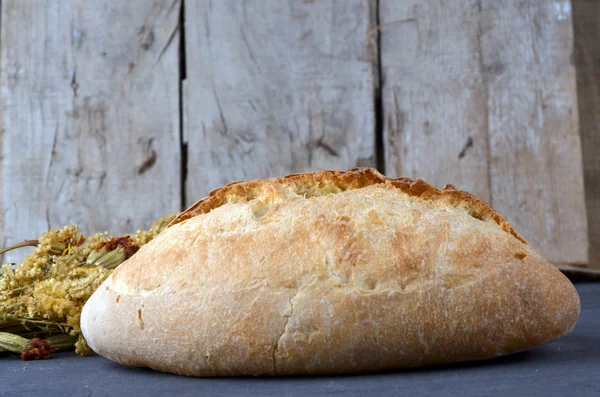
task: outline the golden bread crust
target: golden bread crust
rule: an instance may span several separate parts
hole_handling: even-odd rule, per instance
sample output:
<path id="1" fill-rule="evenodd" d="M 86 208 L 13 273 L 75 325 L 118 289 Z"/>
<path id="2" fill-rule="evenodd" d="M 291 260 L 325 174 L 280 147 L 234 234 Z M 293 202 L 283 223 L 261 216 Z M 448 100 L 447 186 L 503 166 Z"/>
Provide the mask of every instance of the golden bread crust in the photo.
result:
<path id="1" fill-rule="evenodd" d="M 308 173 L 298 173 L 272 179 L 232 182 L 221 188 L 216 189 L 181 213 L 171 222 L 169 226 L 173 225 L 198 215 L 204 214 L 227 203 L 237 202 L 241 200 L 263 199 L 268 201 L 275 186 L 290 187 L 300 194 L 304 192 L 311 192 L 316 196 L 328 185 L 333 185 L 341 191 L 358 189 L 377 184 L 385 184 L 398 189 L 406 194 L 428 200 L 438 200 L 447 202 L 458 208 L 461 208 L 475 218 L 495 223 L 504 230 L 526 243 L 525 239 L 516 232 L 503 216 L 498 213 L 488 204 L 467 192 L 456 189 L 453 185 L 447 184 L 441 191 L 420 179 L 414 180 L 408 177 L 402 177 L 394 179 L 386 177 L 373 168 L 358 167 L 346 171 L 324 170 Z"/>
<path id="2" fill-rule="evenodd" d="M 345 173 L 328 172 L 294 175 L 282 179 L 231 184 L 214 192 L 120 266 L 91 297 L 83 309 L 81 327 L 90 347 L 98 353 L 123 364 L 146 366 L 163 371 L 196 376 L 284 375 L 364 372 L 493 357 L 550 342 L 572 329 L 579 314 L 579 298 L 572 284 L 519 237 L 501 217 L 475 197 L 450 188 L 440 191 L 420 181 L 385 179 L 373 170 L 358 169 Z"/>

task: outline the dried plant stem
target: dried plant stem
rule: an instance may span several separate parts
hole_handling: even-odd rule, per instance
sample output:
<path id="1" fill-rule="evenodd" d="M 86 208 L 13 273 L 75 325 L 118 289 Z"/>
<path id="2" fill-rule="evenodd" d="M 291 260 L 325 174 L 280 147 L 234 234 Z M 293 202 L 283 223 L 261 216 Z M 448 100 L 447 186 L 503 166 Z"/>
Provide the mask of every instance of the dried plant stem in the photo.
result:
<path id="1" fill-rule="evenodd" d="M 28 289 L 29 288 L 31 288 L 30 284 L 25 286 L 17 288 L 15 288 L 5 291 L 0 292 L 2 293 L 12 293 Z"/>
<path id="2" fill-rule="evenodd" d="M 0 332 L 0 348 L 6 351 L 9 351 L 15 353 L 22 353 L 25 349 L 26 344 L 29 340 L 21 336 L 5 332 Z"/>
<path id="3" fill-rule="evenodd" d="M 0 255 L 1 255 L 12 250 L 24 247 L 37 247 L 40 241 L 36 240 L 26 240 L 26 241 L 12 245 L 1 250 L 0 251 Z"/>
<path id="4" fill-rule="evenodd" d="M 62 351 L 73 350 L 75 347 L 75 343 L 79 337 L 73 335 L 65 334 L 58 334 L 60 335 L 55 335 L 47 338 L 46 340 L 51 346 L 59 349 Z"/>

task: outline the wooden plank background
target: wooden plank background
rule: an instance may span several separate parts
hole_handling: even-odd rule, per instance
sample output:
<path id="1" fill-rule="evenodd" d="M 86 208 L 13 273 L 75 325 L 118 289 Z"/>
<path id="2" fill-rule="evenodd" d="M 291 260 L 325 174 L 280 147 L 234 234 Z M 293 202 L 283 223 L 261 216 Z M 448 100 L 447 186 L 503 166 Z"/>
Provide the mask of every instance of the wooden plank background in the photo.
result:
<path id="1" fill-rule="evenodd" d="M 496 209 L 503 213 L 526 238 L 553 263 L 570 264 L 588 263 L 587 225 L 586 221 L 581 150 L 579 135 L 573 47 L 572 24 L 569 1 L 545 2 L 534 0 L 520 2 L 504 1 L 486 1 L 482 11 L 483 26 L 482 41 L 484 63 L 490 70 L 488 96 L 492 201 Z"/>
<path id="2" fill-rule="evenodd" d="M 575 58 L 577 69 L 577 83 L 580 125 L 583 154 L 583 162 L 585 181 L 585 191 L 590 242 L 589 263 L 591 267 L 600 268 L 600 2 L 593 0 L 573 0 L 573 13 L 575 41 Z"/>
<path id="3" fill-rule="evenodd" d="M 386 171 L 389 176 L 418 176 L 438 187 L 451 183 L 489 202 L 491 198 L 490 193 L 488 161 L 488 126 L 486 96 L 486 88 L 480 68 L 481 52 L 479 39 L 479 13 L 476 0 L 456 1 L 456 6 L 448 8 L 443 0 L 409 1 L 382 0 L 380 4 L 382 93 L 383 99 L 384 141 L 386 145 Z"/>
<path id="4" fill-rule="evenodd" d="M 581 150 L 578 132 L 575 72 L 572 62 L 572 26 L 569 2 L 470 0 L 460 0 L 451 8 L 442 0 L 404 1 L 382 0 L 380 9 L 384 128 L 384 142 L 388 142 L 386 162 L 388 175 L 422 176 L 439 187 L 450 182 L 487 200 L 515 226 L 534 247 L 556 264 L 587 264 L 587 234 L 582 172 Z"/>
<path id="5" fill-rule="evenodd" d="M 63 0 L 42 5 L 14 0 L 1 1 L 0 111 L 2 148 L 2 241 L 7 244 L 36 236 L 44 230 L 74 221 L 86 231 L 130 232 L 171 211 L 177 211 L 203 197 L 208 191 L 231 181 L 327 168 L 344 169 L 357 166 L 377 166 L 389 176 L 420 177 L 439 187 L 449 182 L 486 200 L 507 217 L 534 247 L 556 264 L 595 265 L 587 259 L 598 256 L 600 199 L 597 81 L 598 20 L 588 15 L 598 7 L 590 0 L 574 0 L 575 16 L 570 1 L 453 0 L 398 1 L 390 0 L 217 1 L 201 0 L 108 1 L 100 4 Z M 573 30 L 577 44 L 573 58 Z"/>
<path id="6" fill-rule="evenodd" d="M 64 0 L 52 2 L 42 7 L 38 2 L 3 0 L 2 5 L 1 102 L 3 129 L 3 243 L 7 244 L 36 237 L 45 230 L 72 222 L 80 225 L 84 232 L 108 231 L 112 233 L 132 232 L 165 214 L 180 209 L 179 77 L 178 29 L 179 1 L 133 2 L 112 2 L 109 8 L 103 4 Z"/>
<path id="7" fill-rule="evenodd" d="M 251 1 L 226 0 L 220 1 L 186 1 L 186 57 L 187 71 L 184 86 L 184 137 L 188 145 L 187 204 L 192 204 L 211 190 L 231 181 L 265 177 L 321 169 L 345 169 L 357 166 L 375 166 L 374 75 L 376 71 L 374 47 L 366 48 L 367 35 L 374 26 L 374 1 L 355 0 L 339 1 L 299 1 L 283 2 L 279 0 Z"/>

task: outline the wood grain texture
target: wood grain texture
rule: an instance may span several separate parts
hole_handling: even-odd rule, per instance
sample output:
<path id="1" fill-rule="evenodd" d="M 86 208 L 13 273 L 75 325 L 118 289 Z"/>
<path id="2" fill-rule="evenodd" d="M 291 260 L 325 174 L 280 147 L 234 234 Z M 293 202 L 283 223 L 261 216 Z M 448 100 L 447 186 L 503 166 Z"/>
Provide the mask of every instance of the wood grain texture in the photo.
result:
<path id="1" fill-rule="evenodd" d="M 492 71 L 488 80 L 488 104 L 490 139 L 490 161 L 492 198 L 495 208 L 506 216 L 520 233 L 551 262 L 558 264 L 584 264 L 588 262 L 588 242 L 581 151 L 578 123 L 575 68 L 573 62 L 573 38 L 570 1 L 488 1 L 483 2 L 481 18 L 483 63 Z"/>
<path id="2" fill-rule="evenodd" d="M 375 164 L 374 110 L 375 54 L 376 41 L 367 39 L 374 20 L 374 1 L 358 0 L 284 1 L 274 0 L 221 1 L 200 0 L 185 2 L 187 78 L 184 83 L 184 138 L 188 143 L 187 203 L 191 204 L 213 189 L 235 180 L 279 176 L 289 173 L 321 169 L 344 169 Z"/>
<path id="3" fill-rule="evenodd" d="M 2 148 L 3 143 L 4 139 L 4 135 L 3 118 L 0 116 L 0 208 L 3 208 L 3 196 L 4 192 L 3 173 L 3 168 L 4 158 Z M 0 211 L 0 244 L 4 242 L 4 214 Z M 0 53 L 1 55 L 2 43 L 2 4 L 3 0 L 0 0 Z M 4 255 L 0 255 L 0 263 L 4 263 L 2 260 Z M 1 74 L 2 66 L 0 62 L 0 80 L 1 78 Z M 2 110 L 0 108 L 0 115 Z"/>
<path id="4" fill-rule="evenodd" d="M 4 0 L 2 4 L 1 112 L 4 133 L 3 150 L 3 215 L 5 219 L 4 244 L 35 237 L 43 231 L 70 223 L 79 224 L 85 233 L 107 230 L 111 233 L 132 232 L 167 213 L 178 211 L 180 206 L 180 161 L 178 71 L 179 0 L 82 3 L 75 0 L 64 0 L 42 4 L 26 1 Z"/>
<path id="5" fill-rule="evenodd" d="M 474 0 L 457 0 L 450 6 L 441 0 L 409 1 L 381 0 L 379 13 L 380 27 L 382 90 L 386 173 L 390 176 L 420 177 L 438 187 L 451 183 L 490 202 L 490 189 L 488 177 L 488 152 L 486 90 L 482 68 L 478 2 Z"/>
<path id="6" fill-rule="evenodd" d="M 587 234 L 580 141 L 578 133 L 575 73 L 572 62 L 571 2 L 466 0 L 456 1 L 452 8 L 440 0 L 405 2 L 382 0 L 380 9 L 382 70 L 387 164 L 388 172 L 424 178 L 437 186 L 450 182 L 491 202 L 536 249 L 555 264 L 579 264 L 587 262 Z"/>
<path id="7" fill-rule="evenodd" d="M 577 70 L 577 83 L 579 116 L 582 147 L 586 202 L 588 222 L 590 247 L 589 254 L 589 266 L 600 270 L 600 2 L 593 0 L 572 0 L 575 47 L 575 59 Z"/>

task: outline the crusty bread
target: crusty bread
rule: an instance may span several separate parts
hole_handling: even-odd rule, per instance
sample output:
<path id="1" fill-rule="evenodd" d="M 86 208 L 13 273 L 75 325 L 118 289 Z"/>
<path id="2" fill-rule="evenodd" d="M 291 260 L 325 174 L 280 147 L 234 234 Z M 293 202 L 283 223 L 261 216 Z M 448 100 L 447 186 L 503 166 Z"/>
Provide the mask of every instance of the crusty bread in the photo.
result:
<path id="1" fill-rule="evenodd" d="M 571 283 L 527 244 L 497 212 L 476 197 L 448 186 L 441 192 L 420 180 L 388 179 L 373 169 L 359 168 L 345 172 L 327 171 L 290 175 L 285 178 L 233 183 L 215 191 L 180 215 L 168 228 L 117 269 L 93 295 L 83 309 L 81 327 L 92 350 L 120 363 L 194 376 L 267 375 L 346 373 L 380 370 L 495 357 L 550 342 L 571 330 L 580 312 L 579 296 Z"/>

